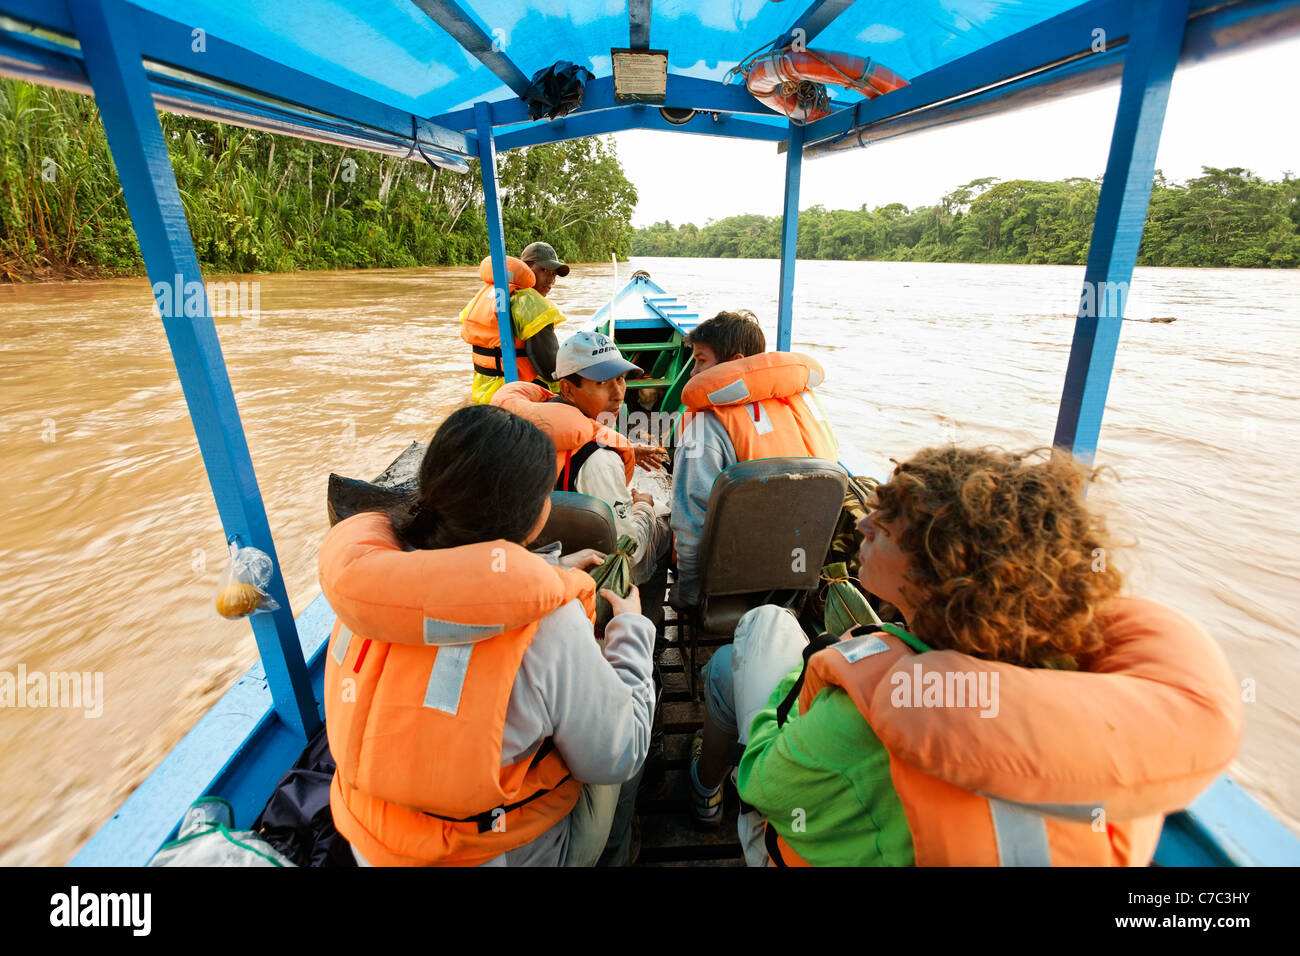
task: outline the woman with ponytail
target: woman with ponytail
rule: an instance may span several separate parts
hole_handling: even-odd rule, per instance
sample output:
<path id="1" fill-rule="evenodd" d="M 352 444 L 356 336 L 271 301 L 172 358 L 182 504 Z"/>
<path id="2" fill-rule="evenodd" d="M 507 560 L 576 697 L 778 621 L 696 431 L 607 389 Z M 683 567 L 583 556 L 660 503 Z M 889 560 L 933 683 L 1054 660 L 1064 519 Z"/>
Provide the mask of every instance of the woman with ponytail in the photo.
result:
<path id="1" fill-rule="evenodd" d="M 617 864 L 628 834 L 609 834 L 621 785 L 637 777 L 648 750 L 654 698 L 651 669 L 654 628 L 639 612 L 639 595 L 601 591 L 614 610 L 602 652 L 593 635 L 595 584 L 585 570 L 604 558 L 591 550 L 551 560 L 526 549 L 547 522 L 555 452 L 548 437 L 529 422 L 495 406 L 475 405 L 455 411 L 433 436 L 420 467 L 418 492 L 403 514 L 362 513 L 340 522 L 326 536 L 319 559 L 322 589 L 338 616 L 327 657 L 325 695 L 327 732 L 337 768 L 330 796 L 335 823 L 363 864 L 382 865 L 593 865 L 609 840 Z"/>

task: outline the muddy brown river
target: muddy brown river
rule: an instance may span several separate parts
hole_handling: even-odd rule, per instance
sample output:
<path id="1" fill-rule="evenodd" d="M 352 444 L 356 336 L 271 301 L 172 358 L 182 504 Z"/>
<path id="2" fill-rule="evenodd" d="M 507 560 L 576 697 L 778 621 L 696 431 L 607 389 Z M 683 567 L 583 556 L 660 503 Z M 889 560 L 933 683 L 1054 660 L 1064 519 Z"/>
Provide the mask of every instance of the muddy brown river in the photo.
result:
<path id="1" fill-rule="evenodd" d="M 177 376 L 146 280 L 0 286 L 0 371 L 3 480 L 0 673 L 98 673 L 103 693 L 79 706 L 3 706 L 0 718 L 0 864 L 63 864 L 74 854 L 257 655 L 248 623 L 222 621 L 210 610 L 224 556 L 223 536 Z M 1141 269 L 1127 306 L 1131 321 L 1125 323 L 1097 456 L 1115 475 L 1090 495 L 1129 546 L 1115 556 L 1133 591 L 1166 602 L 1196 618 L 1221 643 L 1242 685 L 1248 723 L 1232 776 L 1300 833 L 1300 555 L 1297 551 L 1300 427 L 1300 271 Z M 219 316 L 216 323 L 295 613 L 317 595 L 316 549 L 326 529 L 325 492 L 328 472 L 370 478 L 469 398 L 469 347 L 460 340 L 456 315 L 479 285 L 474 267 L 228 277 L 253 283 L 260 315 Z M 1080 267 L 804 262 L 798 267 L 793 349 L 817 356 L 829 373 L 821 394 L 841 439 L 879 469 L 929 444 L 953 441 L 1019 449 L 1050 444 L 1083 273 Z M 706 316 L 722 308 L 751 307 L 775 341 L 776 261 L 645 259 L 619 265 L 623 279 L 639 267 Z M 609 263 L 577 267 L 551 294 L 575 327 L 610 297 Z"/>

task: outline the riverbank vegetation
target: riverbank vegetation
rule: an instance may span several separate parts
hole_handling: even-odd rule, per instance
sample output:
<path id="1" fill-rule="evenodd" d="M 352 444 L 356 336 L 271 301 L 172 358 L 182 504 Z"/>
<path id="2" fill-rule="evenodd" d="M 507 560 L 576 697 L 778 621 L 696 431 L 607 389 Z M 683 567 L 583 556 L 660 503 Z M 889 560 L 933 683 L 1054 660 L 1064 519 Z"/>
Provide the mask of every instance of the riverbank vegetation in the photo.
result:
<path id="1" fill-rule="evenodd" d="M 912 209 L 896 203 L 870 209 L 830 210 L 817 206 L 800 213 L 796 256 L 803 259 L 925 261 L 1001 263 L 1084 264 L 1100 189 L 1100 181 L 1076 178 L 1055 182 L 982 178 L 954 190 L 936 204 Z M 1157 174 L 1139 257 L 1140 265 L 1216 267 L 1300 267 L 1300 181 L 1289 174 L 1280 181 L 1268 181 L 1242 168 L 1206 169 L 1201 176 L 1179 185 Z M 779 258 L 781 218 L 743 214 L 703 225 L 660 223 L 637 230 L 631 246 L 632 255 L 743 258 Z"/>
<path id="2" fill-rule="evenodd" d="M 163 113 L 159 115 L 199 260 L 205 271 L 221 273 L 474 264 L 488 248 L 477 163 L 465 175 L 436 169 L 421 163 Z M 143 274 L 143 265 L 93 98 L 19 82 L 0 79 L 0 280 Z M 797 256 L 812 259 L 1081 264 L 1085 262 L 1100 180 L 1076 179 L 1053 182 L 983 178 L 958 188 L 933 205 L 912 209 L 896 203 L 870 209 L 830 210 L 816 206 L 800 214 Z M 589 138 L 506 152 L 498 157 L 507 245 L 512 252 L 541 237 L 570 261 L 604 261 L 610 256 L 779 257 L 781 218 L 745 214 L 697 225 L 662 222 L 635 231 L 629 226 L 637 195 L 608 140 Z M 1142 265 L 1300 267 L 1300 181 L 1290 175 L 1273 182 L 1240 168 L 1210 169 L 1181 185 L 1157 176 L 1139 260 Z"/>
<path id="3" fill-rule="evenodd" d="M 223 273 L 469 264 L 480 262 L 488 247 L 477 164 L 466 174 L 437 170 L 426 164 L 163 113 L 159 116 L 202 269 Z M 0 278 L 11 280 L 143 274 L 143 265 L 95 103 L 91 97 L 0 79 Z M 592 138 L 511 151 L 497 156 L 508 250 L 516 254 L 529 242 L 543 238 L 571 261 L 606 261 L 612 252 L 627 258 L 637 191 L 626 178 L 611 142 Z"/>

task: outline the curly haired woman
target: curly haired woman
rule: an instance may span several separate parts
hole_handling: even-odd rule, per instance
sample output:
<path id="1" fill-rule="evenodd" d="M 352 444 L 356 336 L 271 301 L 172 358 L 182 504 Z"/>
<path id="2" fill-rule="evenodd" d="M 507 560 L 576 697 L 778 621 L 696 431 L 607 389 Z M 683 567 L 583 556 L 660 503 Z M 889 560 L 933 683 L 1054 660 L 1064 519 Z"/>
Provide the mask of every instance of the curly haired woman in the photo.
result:
<path id="1" fill-rule="evenodd" d="M 898 467 L 878 492 L 878 508 L 862 521 L 861 582 L 868 591 L 898 607 L 908 627 L 856 628 L 800 665 L 806 639 L 791 615 L 769 605 L 742 618 L 733 646 L 716 655 L 708 668 L 708 721 L 691 773 L 698 814 L 717 804 L 732 739 L 749 730 L 738 768 L 738 791 L 752 809 L 740 818 L 747 858 L 755 865 L 1146 865 L 1152 858 L 1165 814 L 1185 806 L 1230 763 L 1241 737 L 1241 707 L 1232 675 L 1218 647 L 1193 621 L 1153 601 L 1120 595 L 1121 576 L 1109 562 L 1104 522 L 1082 502 L 1088 474 L 1070 460 L 949 447 L 924 450 Z"/>

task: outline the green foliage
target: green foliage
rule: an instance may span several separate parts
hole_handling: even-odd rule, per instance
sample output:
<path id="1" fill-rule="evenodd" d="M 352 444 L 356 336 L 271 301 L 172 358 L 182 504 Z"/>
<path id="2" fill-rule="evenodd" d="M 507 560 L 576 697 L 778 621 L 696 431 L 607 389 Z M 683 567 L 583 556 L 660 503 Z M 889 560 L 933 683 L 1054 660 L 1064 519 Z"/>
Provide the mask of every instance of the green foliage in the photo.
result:
<path id="1" fill-rule="evenodd" d="M 546 237 L 563 260 L 591 261 L 608 259 L 611 251 L 626 259 L 630 248 L 632 233 L 630 222 L 637 200 L 636 188 L 626 179 L 612 144 L 596 138 L 586 138 L 507 152 L 500 158 L 499 175 L 502 187 L 503 220 L 508 248 L 519 249 L 538 238 Z"/>
<path id="2" fill-rule="evenodd" d="M 242 272 L 475 264 L 488 252 L 488 243 L 477 163 L 467 175 L 437 170 L 419 162 L 299 140 L 181 116 L 159 114 L 199 262 L 207 272 Z M 95 104 L 91 97 L 0 79 L 0 276 L 11 280 L 68 275 L 142 274 L 143 265 Z M 588 138 L 512 151 L 498 158 L 507 246 L 515 255 L 532 240 L 546 240 L 569 261 L 606 261 L 612 252 L 627 258 L 636 191 L 624 174 L 612 144 Z"/>
<path id="3" fill-rule="evenodd" d="M 414 162 L 162 113 L 161 122 L 200 264 L 209 272 L 243 272 L 473 264 L 487 254 L 487 236 L 477 164 L 464 176 Z M 0 277 L 12 280 L 61 275 L 141 274 L 143 266 L 94 101 L 76 94 L 0 79 Z M 808 209 L 801 213 L 796 252 L 800 258 L 1080 264 L 1085 262 L 1100 182 L 1084 179 L 1003 182 L 989 176 L 967 183 L 932 205 L 910 210 L 901 204 L 853 210 Z M 609 256 L 779 257 L 780 218 L 755 215 L 732 216 L 700 227 L 662 222 L 633 232 L 629 226 L 637 195 L 609 142 L 589 138 L 507 152 L 498 159 L 507 247 L 516 253 L 536 238 L 548 241 L 569 261 L 603 261 Z M 1263 180 L 1244 168 L 1210 169 L 1184 184 L 1168 183 L 1157 173 L 1139 259 L 1144 266 L 1300 267 L 1300 182 L 1289 174 L 1278 182 Z"/>
<path id="4" fill-rule="evenodd" d="M 1084 264 L 1086 259 L 1101 181 L 1074 178 L 1059 182 L 1003 181 L 988 177 L 975 180 L 944 196 L 938 204 L 910 210 L 896 203 L 868 210 L 829 210 L 816 206 L 801 212 L 796 248 L 799 259 L 941 261 L 996 263 Z M 1169 184 L 1157 173 L 1138 264 L 1185 266 L 1300 267 L 1300 182 L 1289 174 L 1279 182 L 1263 180 L 1243 168 L 1208 169 L 1184 185 Z M 635 231 L 631 255 L 778 258 L 781 218 L 745 214 L 709 222 L 701 228 L 689 223 L 676 228 L 666 220 Z"/>

